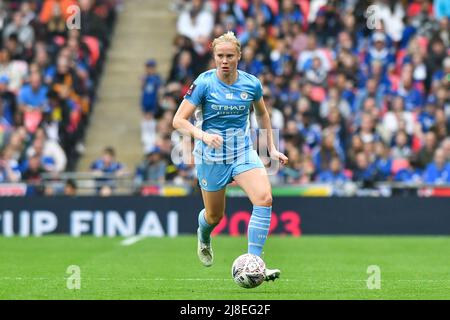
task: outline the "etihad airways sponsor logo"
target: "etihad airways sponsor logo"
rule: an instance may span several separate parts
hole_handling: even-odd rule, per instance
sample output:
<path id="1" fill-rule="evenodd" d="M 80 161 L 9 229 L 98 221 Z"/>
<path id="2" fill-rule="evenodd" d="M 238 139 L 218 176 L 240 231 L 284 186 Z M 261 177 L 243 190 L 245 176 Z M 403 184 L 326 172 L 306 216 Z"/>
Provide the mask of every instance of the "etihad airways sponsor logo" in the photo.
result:
<path id="1" fill-rule="evenodd" d="M 211 107 L 213 110 L 220 111 L 243 111 L 247 108 L 246 107 L 245 105 L 216 105 L 215 104 L 211 105 Z"/>

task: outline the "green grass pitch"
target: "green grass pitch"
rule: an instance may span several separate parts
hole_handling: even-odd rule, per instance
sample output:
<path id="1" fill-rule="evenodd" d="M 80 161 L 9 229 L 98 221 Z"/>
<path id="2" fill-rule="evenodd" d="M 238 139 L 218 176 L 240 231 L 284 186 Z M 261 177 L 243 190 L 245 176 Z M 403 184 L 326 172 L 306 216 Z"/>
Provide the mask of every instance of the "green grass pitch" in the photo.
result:
<path id="1" fill-rule="evenodd" d="M 202 267 L 196 256 L 196 238 L 192 236 L 182 236 L 175 238 L 146 238 L 128 246 L 121 245 L 123 238 L 109 238 L 49 236 L 38 238 L 0 238 L 0 299 L 185 299 L 189 300 L 222 299 L 439 299 L 450 299 L 450 237 L 306 236 L 298 238 L 270 236 L 266 244 L 264 259 L 268 267 L 282 269 L 282 277 L 274 282 L 265 283 L 254 289 L 244 289 L 237 286 L 231 278 L 231 266 L 233 259 L 246 251 L 247 240 L 243 237 L 231 237 L 221 236 L 213 238 L 215 264 L 209 268 Z M 67 285 L 69 274 L 66 269 L 71 265 L 80 266 L 81 286 L 79 290 L 68 290 Z M 381 272 L 381 288 L 369 290 L 366 281 L 371 275 L 366 271 L 369 265 L 378 265 Z"/>

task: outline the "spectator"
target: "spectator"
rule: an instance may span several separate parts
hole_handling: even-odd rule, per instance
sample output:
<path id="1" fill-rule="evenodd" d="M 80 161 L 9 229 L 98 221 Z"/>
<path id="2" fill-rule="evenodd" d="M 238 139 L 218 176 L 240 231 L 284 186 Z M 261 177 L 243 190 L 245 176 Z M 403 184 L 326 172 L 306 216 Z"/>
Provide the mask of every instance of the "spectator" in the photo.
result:
<path id="1" fill-rule="evenodd" d="M 425 169 L 423 173 L 423 179 L 424 183 L 429 184 L 441 184 L 450 183 L 450 163 L 446 161 L 444 151 L 441 149 L 436 149 L 434 156 L 434 161 L 428 164 Z"/>
<path id="2" fill-rule="evenodd" d="M 283 3 L 282 4 L 278 15 L 275 16 L 275 25 L 279 26 L 282 22 L 287 21 L 294 24 L 302 24 L 304 20 L 303 14 L 302 13 L 298 5 L 292 0 L 285 0 L 281 2 Z"/>
<path id="3" fill-rule="evenodd" d="M 417 30 L 417 34 L 421 36 L 430 37 L 436 31 L 437 27 L 437 22 L 433 19 L 432 6 L 431 1 L 421 1 L 419 10 L 413 15 L 411 19 L 411 23 Z"/>
<path id="4" fill-rule="evenodd" d="M 258 21 L 259 25 L 267 25 L 271 23 L 273 19 L 273 12 L 269 5 L 263 0 L 253 0 L 255 1 L 250 2 L 248 9 L 248 15 L 255 18 Z"/>
<path id="5" fill-rule="evenodd" d="M 442 140 L 441 147 L 444 152 L 445 156 L 445 160 L 446 162 L 450 162 L 450 137 L 447 137 L 443 142 Z"/>
<path id="6" fill-rule="evenodd" d="M 343 154 L 345 149 L 346 151 L 347 143 L 347 133 L 344 119 L 342 119 L 341 114 L 340 114 L 338 109 L 336 108 L 332 108 L 326 119 L 326 129 L 324 130 L 330 130 L 335 133 L 337 141 L 339 148 L 342 150 Z"/>
<path id="7" fill-rule="evenodd" d="M 164 183 L 167 164 L 165 160 L 162 157 L 161 151 L 159 147 L 155 147 L 147 153 L 144 160 L 138 167 L 136 171 L 136 182 L 139 184 L 146 182 L 155 183 Z"/>
<path id="8" fill-rule="evenodd" d="M 0 98 L 0 148 L 3 146 L 7 137 L 6 136 L 10 134 L 12 131 L 12 124 L 8 116 L 8 110 L 5 111 L 5 106 L 7 107 L 5 103 L 1 97 Z"/>
<path id="9" fill-rule="evenodd" d="M 374 119 L 372 115 L 368 113 L 363 113 L 361 116 L 361 123 L 359 127 L 356 131 L 356 133 L 360 136 L 363 143 L 371 143 L 376 141 L 380 139 L 379 135 L 378 134 L 375 129 L 375 124 Z"/>
<path id="10" fill-rule="evenodd" d="M 390 70 L 394 65 L 395 59 L 387 45 L 387 40 L 386 34 L 380 31 L 378 31 L 373 34 L 372 38 L 373 44 L 369 48 L 366 58 L 366 64 L 371 65 L 375 61 L 379 61 L 385 67 L 383 71 L 386 72 Z"/>
<path id="11" fill-rule="evenodd" d="M 245 20 L 246 25 L 243 32 L 242 32 L 238 35 L 238 39 L 241 44 L 241 46 L 245 47 L 250 41 L 253 38 L 257 38 L 258 34 L 257 26 L 254 19 L 255 18 L 249 17 Z"/>
<path id="12" fill-rule="evenodd" d="M 64 13 L 62 11 L 60 3 L 54 2 L 51 14 L 48 19 L 49 19 L 46 25 L 46 31 L 49 36 L 49 37 L 53 38 L 57 36 L 66 36 L 67 32 L 66 25 L 66 17 L 64 17 Z"/>
<path id="13" fill-rule="evenodd" d="M 95 4 L 95 0 L 79 0 L 80 14 L 81 19 L 80 24 L 80 30 L 82 35 L 93 36 L 97 38 L 100 42 L 103 47 L 107 47 L 109 44 L 109 37 L 105 22 L 103 20 L 93 9 Z"/>
<path id="14" fill-rule="evenodd" d="M 98 175 L 109 174 L 114 174 L 119 175 L 125 171 L 125 169 L 123 165 L 115 160 L 116 154 L 114 148 L 110 147 L 106 147 L 103 152 L 102 158 L 96 160 L 91 164 L 91 168 L 92 172 Z"/>
<path id="15" fill-rule="evenodd" d="M 361 182 L 364 188 L 373 188 L 375 182 L 377 178 L 377 172 L 375 166 L 369 162 L 367 155 L 363 152 L 359 152 L 356 156 L 356 167 L 353 171 L 353 175 L 352 180 L 356 182 Z"/>
<path id="16" fill-rule="evenodd" d="M 413 134 L 415 122 L 413 113 L 409 111 L 404 111 L 404 98 L 400 96 L 393 97 L 392 106 L 390 111 L 386 112 L 383 118 L 381 125 L 381 130 L 384 141 L 391 141 L 392 138 L 398 131 L 400 127 L 400 123 L 403 121 L 406 127 L 406 131 L 409 135 Z"/>
<path id="17" fill-rule="evenodd" d="M 310 25 L 311 31 L 318 35 L 318 41 L 321 46 L 333 46 L 337 40 L 337 36 L 340 31 L 342 27 L 342 23 L 337 12 L 336 3 L 335 1 L 329 1 L 326 5 L 321 7 L 316 14 L 316 18 L 314 22 Z"/>
<path id="18" fill-rule="evenodd" d="M 106 194 L 110 194 L 106 191 L 102 191 L 102 187 L 107 186 L 114 190 L 117 184 L 117 177 L 123 176 L 127 171 L 122 163 L 116 161 L 116 154 L 114 148 L 110 147 L 106 147 L 103 152 L 102 157 L 96 160 L 92 163 L 90 168 L 92 173 L 96 176 L 97 188 L 98 193 L 105 192 Z"/>
<path id="19" fill-rule="evenodd" d="M 8 89 L 16 94 L 20 89 L 27 72 L 27 63 L 23 61 L 15 60 L 16 61 L 11 60 L 11 55 L 7 48 L 0 48 L 0 76 L 6 76 L 9 80 L 9 84 Z"/>
<path id="20" fill-rule="evenodd" d="M 282 173 L 284 177 L 284 181 L 289 184 L 293 184 L 310 183 L 314 181 L 315 167 L 310 155 L 307 154 L 301 155 L 298 149 L 294 148 L 288 153 L 290 161 L 287 166 L 283 168 Z"/>
<path id="21" fill-rule="evenodd" d="M 420 170 L 418 169 L 414 169 L 414 168 L 408 160 L 406 168 L 402 168 L 395 174 L 394 179 L 395 182 L 400 182 L 410 184 L 417 184 L 421 183 L 422 179 L 422 175 Z"/>
<path id="22" fill-rule="evenodd" d="M 45 45 L 46 44 L 40 43 L 35 45 L 35 57 L 34 62 L 36 65 L 42 77 L 44 84 L 49 85 L 51 85 L 51 80 L 53 80 L 49 77 L 49 73 L 51 70 L 51 65 L 50 56 Z"/>
<path id="23" fill-rule="evenodd" d="M 328 89 L 328 95 L 325 100 L 321 102 L 320 109 L 320 117 L 324 119 L 328 117 L 330 110 L 334 108 L 337 108 L 340 115 L 345 119 L 350 119 L 352 110 L 349 104 L 346 100 L 342 98 L 339 91 L 336 87 L 332 87 Z"/>
<path id="24" fill-rule="evenodd" d="M 327 77 L 327 73 L 326 69 L 322 66 L 322 61 L 318 56 L 314 56 L 312 59 L 312 65 L 310 69 L 306 71 L 306 72 L 305 76 L 308 81 L 314 85 L 323 87 L 324 85 L 325 87 Z"/>
<path id="25" fill-rule="evenodd" d="M 196 185 L 192 183 L 196 180 L 195 169 L 193 164 L 187 165 L 183 163 L 182 163 L 177 166 L 177 173 L 173 180 L 174 185 L 183 186 L 189 185 L 194 186 Z"/>
<path id="26" fill-rule="evenodd" d="M 67 196 L 76 196 L 77 194 L 77 185 L 75 181 L 76 180 L 68 179 L 65 184 L 64 187 L 64 195 Z"/>
<path id="27" fill-rule="evenodd" d="M 390 150 L 388 146 L 381 141 L 375 142 L 375 160 L 374 165 L 377 171 L 377 178 L 382 181 L 388 181 L 391 179 L 391 175 L 393 164 L 393 159 L 390 154 Z"/>
<path id="28" fill-rule="evenodd" d="M 351 142 L 348 150 L 346 155 L 347 163 L 347 167 L 351 170 L 355 168 L 356 168 L 356 155 L 364 150 L 364 145 L 360 136 L 354 134 L 351 138 Z"/>
<path id="29" fill-rule="evenodd" d="M 37 129 L 33 143 L 27 150 L 27 155 L 30 156 L 36 154 L 41 154 L 42 156 L 44 167 L 46 167 L 46 170 L 50 172 L 60 173 L 64 171 L 66 167 L 67 162 L 67 158 L 63 150 L 57 142 L 53 140 L 47 139 L 45 132 L 42 128 Z"/>
<path id="30" fill-rule="evenodd" d="M 403 68 L 398 89 L 394 92 L 404 98 L 405 106 L 405 110 L 413 112 L 419 110 L 423 107 L 424 99 L 423 94 L 419 90 L 414 87 L 413 78 L 413 67 L 410 63 Z"/>
<path id="31" fill-rule="evenodd" d="M 103 185 L 100 187 L 99 194 L 102 197 L 108 197 L 112 196 L 114 192 L 113 188 L 109 185 Z"/>
<path id="32" fill-rule="evenodd" d="M 183 10 L 178 18 L 177 25 L 177 29 L 178 33 L 187 37 L 195 43 L 201 37 L 209 37 L 213 29 L 214 23 L 214 18 L 211 12 L 210 12 L 205 8 L 203 0 L 193 0 L 190 7 L 189 6 Z"/>
<path id="33" fill-rule="evenodd" d="M 383 97 L 386 92 L 386 90 L 383 84 L 380 84 L 376 78 L 369 78 L 366 83 L 366 86 L 360 90 L 356 96 L 354 105 L 353 110 L 358 111 L 363 109 L 363 103 L 369 98 L 374 99 L 375 105 L 377 109 L 381 109 L 383 102 Z M 331 87 L 330 90 L 331 93 Z"/>
<path id="34" fill-rule="evenodd" d="M 37 16 L 36 12 L 36 8 L 32 2 L 31 0 L 25 0 L 21 2 L 19 10 L 20 11 L 22 15 L 22 19 L 24 24 L 28 25 L 32 24 Z"/>
<path id="35" fill-rule="evenodd" d="M 427 164 L 431 163 L 433 160 L 434 155 L 438 145 L 437 146 L 437 141 L 436 134 L 432 131 L 428 131 L 425 135 L 424 144 L 417 155 L 415 162 L 416 166 L 420 169 L 424 169 L 425 168 Z"/>
<path id="36" fill-rule="evenodd" d="M 16 112 L 16 98 L 13 92 L 8 89 L 9 79 L 6 75 L 2 75 L 4 76 L 0 76 L 0 98 L 3 106 L 2 113 L 0 113 L 0 117 L 2 115 L 7 122 L 11 125 L 15 124 L 16 120 L 14 116 Z"/>
<path id="37" fill-rule="evenodd" d="M 406 132 L 404 131 L 398 131 L 396 135 L 395 136 L 395 141 L 393 146 L 391 150 L 391 154 L 393 159 L 407 159 L 411 157 L 412 156 L 412 152 L 411 148 L 408 143 L 408 136 Z"/>
<path id="38" fill-rule="evenodd" d="M 276 76 L 282 76 L 285 71 L 286 66 L 292 62 L 293 58 L 291 54 L 288 49 L 288 43 L 281 38 L 275 45 L 275 46 L 271 51 L 269 56 L 271 68 Z"/>
<path id="39" fill-rule="evenodd" d="M 174 82 L 179 82 L 183 84 L 187 84 L 193 79 L 194 75 L 195 68 L 193 60 L 193 53 L 187 50 L 183 50 L 178 57 L 178 60 L 172 70 L 169 78 L 169 82 L 176 81 Z"/>
<path id="40" fill-rule="evenodd" d="M 146 73 L 142 80 L 142 91 L 141 106 L 145 121 L 152 119 L 158 110 L 158 91 L 161 85 L 161 80 L 159 76 L 156 71 L 156 61 L 153 59 L 151 59 L 146 62 Z"/>
<path id="41" fill-rule="evenodd" d="M 0 153 L 0 183 L 12 183 L 20 181 L 21 175 L 17 161 L 13 157 L 13 150 L 10 148 L 4 148 Z"/>
<path id="42" fill-rule="evenodd" d="M 42 176 L 41 175 L 46 172 L 45 168 L 42 166 L 41 157 L 39 154 L 35 154 L 28 158 L 27 163 L 26 169 L 24 171 L 22 175 L 22 180 L 28 183 L 29 184 L 38 185 L 40 184 L 42 180 Z"/>
<path id="43" fill-rule="evenodd" d="M 27 49 L 31 49 L 34 41 L 34 29 L 24 21 L 22 12 L 18 11 L 14 13 L 12 22 L 8 24 L 5 28 L 3 32 L 3 39 L 5 43 L 9 39 L 11 35 L 16 35 L 17 39 L 20 43 L 23 46 Z"/>
<path id="44" fill-rule="evenodd" d="M 436 124 L 436 113 L 437 109 L 435 104 L 431 101 L 426 104 L 426 105 L 424 109 L 419 113 L 418 117 L 418 121 L 421 127 L 421 131 L 424 133 L 428 132 L 434 128 Z"/>
<path id="45" fill-rule="evenodd" d="M 49 139 L 59 141 L 63 146 L 66 153 L 70 154 L 70 147 L 65 144 L 71 143 L 69 135 L 73 128 L 73 124 L 71 119 L 72 111 L 66 99 L 60 97 L 60 95 L 56 91 L 52 90 L 47 93 L 47 104 L 44 109 L 44 118 L 41 125 Z"/>
<path id="46" fill-rule="evenodd" d="M 237 0 L 222 0 L 217 11 L 217 13 L 219 20 L 221 15 L 222 16 L 233 17 L 237 24 L 241 26 L 245 24 L 245 17 L 244 12 Z M 248 31 L 248 27 L 247 25 L 247 29 Z"/>
<path id="47" fill-rule="evenodd" d="M 47 103 L 47 96 L 48 88 L 43 84 L 41 79 L 41 75 L 37 73 L 33 73 L 30 77 L 30 83 L 23 86 L 19 93 L 18 99 L 19 109 L 23 114 L 24 123 L 26 128 L 30 133 L 34 134 L 36 130 L 42 119 L 44 108 Z"/>
<path id="48" fill-rule="evenodd" d="M 434 37 L 430 39 L 427 48 L 427 57 L 425 61 L 427 68 L 427 72 L 429 75 L 433 75 L 441 69 L 443 62 L 447 55 L 447 50 L 443 40 L 439 37 Z"/>
<path id="49" fill-rule="evenodd" d="M 440 110 L 436 110 L 436 119 L 435 130 L 437 137 L 438 140 L 441 141 L 445 139 L 449 134 L 448 133 L 449 120 L 442 109 L 438 109 Z"/>
<path id="50" fill-rule="evenodd" d="M 340 158 L 335 156 L 331 158 L 329 170 L 323 171 L 319 174 L 317 181 L 319 182 L 335 184 L 336 185 L 340 185 L 348 181 L 349 181 L 349 179 L 345 174 L 342 168 L 342 164 Z"/>
<path id="51" fill-rule="evenodd" d="M 48 89 L 42 82 L 41 75 L 36 73 L 30 75 L 30 80 L 29 84 L 25 84 L 20 91 L 18 99 L 19 101 L 19 107 L 22 112 L 33 111 L 37 110 L 42 111 L 44 107 L 47 102 L 47 95 Z"/>
<path id="52" fill-rule="evenodd" d="M 322 64 L 323 68 L 327 71 L 331 68 L 327 57 L 324 52 L 325 51 L 318 50 L 317 44 L 317 40 L 315 35 L 311 33 L 308 36 L 307 45 L 305 50 L 301 52 L 298 58 L 296 67 L 298 72 L 303 72 L 310 68 L 312 64 L 312 58 L 317 57 L 321 59 Z"/>
<path id="53" fill-rule="evenodd" d="M 80 76 L 76 69 L 72 67 L 72 63 L 69 57 L 71 54 L 68 48 L 61 51 L 58 57 L 56 67 L 53 72 L 52 83 L 51 89 L 55 91 L 63 98 L 68 100 L 68 103 L 72 104 L 72 109 L 79 108 L 86 113 L 89 111 L 89 102 L 86 96 L 87 92 L 86 83 Z"/>
<path id="54" fill-rule="evenodd" d="M 312 112 L 307 109 L 304 113 L 298 112 L 297 124 L 299 132 L 303 138 L 310 149 L 314 148 L 320 143 L 321 139 L 321 129 L 318 124 L 313 122 L 313 116 Z M 303 100 L 305 104 L 309 104 L 307 99 L 300 99 L 299 102 L 299 108 L 303 108 L 301 107 L 302 102 Z"/>
<path id="55" fill-rule="evenodd" d="M 23 60 L 27 60 L 30 58 L 29 57 L 22 46 L 19 42 L 17 34 L 14 33 L 9 36 L 6 40 L 4 46 L 8 51 L 12 60 L 14 61 Z"/>
<path id="56" fill-rule="evenodd" d="M 22 159 L 25 152 L 26 146 L 29 142 L 29 137 L 25 128 L 23 127 L 18 127 L 15 131 L 10 134 L 9 139 L 6 143 L 9 148 L 11 148 L 13 158 L 20 163 Z"/>
<path id="57" fill-rule="evenodd" d="M 263 65 L 262 62 L 255 58 L 254 50 L 250 47 L 248 46 L 243 50 L 242 54 L 242 58 L 238 65 L 239 69 L 252 74 L 256 76 L 258 76 L 262 73 L 263 69 Z"/>
<path id="58" fill-rule="evenodd" d="M 344 155 L 342 150 L 339 146 L 334 132 L 330 131 L 326 131 L 323 135 L 323 140 L 320 146 L 315 148 L 312 153 L 313 162 L 316 169 L 316 174 L 330 169 L 330 162 L 333 157 L 337 157 L 344 161 Z"/>

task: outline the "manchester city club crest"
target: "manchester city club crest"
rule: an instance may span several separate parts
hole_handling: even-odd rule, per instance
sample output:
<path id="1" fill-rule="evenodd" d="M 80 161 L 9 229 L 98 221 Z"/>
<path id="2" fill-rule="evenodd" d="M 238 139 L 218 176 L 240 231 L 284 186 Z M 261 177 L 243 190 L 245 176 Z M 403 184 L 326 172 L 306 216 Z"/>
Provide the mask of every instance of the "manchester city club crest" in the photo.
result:
<path id="1" fill-rule="evenodd" d="M 207 182 L 206 179 L 202 179 L 202 181 L 201 181 L 203 186 L 207 187 L 205 186 L 207 186 Z"/>
<path id="2" fill-rule="evenodd" d="M 242 92 L 240 95 L 241 99 L 246 100 L 248 97 L 248 93 L 246 92 Z"/>

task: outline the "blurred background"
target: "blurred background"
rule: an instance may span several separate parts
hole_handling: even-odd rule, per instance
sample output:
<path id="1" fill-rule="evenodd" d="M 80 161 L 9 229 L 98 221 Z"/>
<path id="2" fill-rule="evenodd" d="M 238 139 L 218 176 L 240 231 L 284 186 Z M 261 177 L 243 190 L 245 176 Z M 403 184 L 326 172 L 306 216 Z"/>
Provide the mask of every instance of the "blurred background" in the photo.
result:
<path id="1" fill-rule="evenodd" d="M 301 0 L 171 0 L 60 0 L 14 1 L 0 0 L 0 196 L 32 196 L 36 197 L 97 195 L 186 196 L 199 193 L 194 165 L 178 161 L 171 154 L 180 147 L 179 136 L 172 131 L 172 118 L 187 89 L 200 73 L 214 67 L 211 48 L 211 40 L 229 30 L 234 31 L 242 45 L 242 59 L 237 67 L 258 77 L 263 84 L 264 96 L 274 128 L 279 130 L 279 147 L 290 159 L 289 164 L 270 177 L 275 196 L 359 196 L 384 197 L 407 196 L 450 196 L 450 102 L 449 98 L 450 68 L 449 2 L 444 0 L 365 1 Z M 240 196 L 243 192 L 232 184 L 227 191 L 230 196 Z M 255 116 L 251 114 L 251 125 L 256 129 Z"/>

